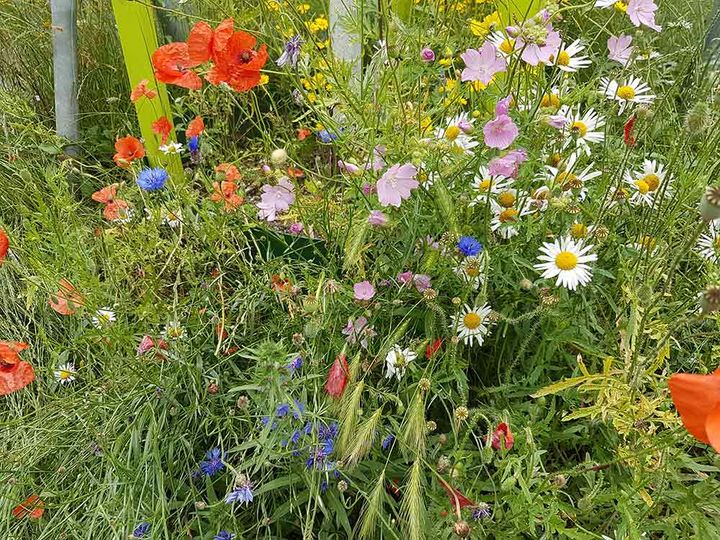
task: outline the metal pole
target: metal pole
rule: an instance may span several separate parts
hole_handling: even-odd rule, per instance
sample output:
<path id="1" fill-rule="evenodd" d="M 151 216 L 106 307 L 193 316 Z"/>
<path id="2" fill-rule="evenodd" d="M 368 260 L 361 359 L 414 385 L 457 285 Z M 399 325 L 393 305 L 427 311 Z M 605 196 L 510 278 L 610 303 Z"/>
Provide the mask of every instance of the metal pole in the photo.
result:
<path id="1" fill-rule="evenodd" d="M 54 93 L 55 102 L 56 130 L 59 135 L 73 142 L 78 139 L 77 67 L 76 46 L 77 41 L 76 10 L 75 0 L 51 0 L 51 6 L 53 41 Z M 73 149 L 69 149 L 71 154 Z"/>
<path id="2" fill-rule="evenodd" d="M 332 49 L 334 54 L 337 58 L 350 64 L 352 70 L 353 78 L 359 81 L 361 69 L 361 49 L 360 36 L 347 31 L 347 27 L 356 23 L 358 15 L 357 9 L 356 0 L 330 0 L 329 5 L 329 19 Z"/>

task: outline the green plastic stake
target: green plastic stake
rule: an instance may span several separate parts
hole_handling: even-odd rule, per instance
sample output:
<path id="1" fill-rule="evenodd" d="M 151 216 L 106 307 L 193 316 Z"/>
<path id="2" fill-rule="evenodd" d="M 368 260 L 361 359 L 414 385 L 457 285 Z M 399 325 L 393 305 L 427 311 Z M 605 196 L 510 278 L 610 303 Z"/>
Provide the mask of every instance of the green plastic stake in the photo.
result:
<path id="1" fill-rule="evenodd" d="M 149 80 L 148 87 L 157 91 L 157 96 L 153 99 L 142 98 L 135 103 L 136 112 L 148 159 L 153 166 L 164 166 L 174 179 L 181 180 L 184 176 L 181 159 L 178 155 L 170 154 L 166 155 L 159 150 L 160 137 L 153 132 L 152 123 L 164 115 L 173 124 L 172 114 L 166 86 L 155 79 L 151 58 L 153 53 L 158 47 L 155 17 L 152 7 L 146 4 L 129 0 L 112 0 L 112 4 L 130 85 L 133 89 L 141 80 Z M 169 141 L 177 141 L 174 126 L 169 135 Z"/>
<path id="2" fill-rule="evenodd" d="M 495 0 L 495 4 L 503 24 L 509 25 L 524 21 L 528 18 L 531 17 L 541 10 L 545 3 L 545 0 Z"/>

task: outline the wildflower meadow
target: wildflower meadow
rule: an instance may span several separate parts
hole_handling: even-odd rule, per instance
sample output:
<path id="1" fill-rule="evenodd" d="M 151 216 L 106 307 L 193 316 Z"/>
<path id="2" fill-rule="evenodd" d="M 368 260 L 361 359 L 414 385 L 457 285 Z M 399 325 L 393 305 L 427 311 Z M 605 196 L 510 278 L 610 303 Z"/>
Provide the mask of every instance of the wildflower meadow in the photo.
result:
<path id="1" fill-rule="evenodd" d="M 0 11 L 0 538 L 10 540 L 453 539 L 720 539 L 720 5 L 704 0 L 3 0 Z"/>

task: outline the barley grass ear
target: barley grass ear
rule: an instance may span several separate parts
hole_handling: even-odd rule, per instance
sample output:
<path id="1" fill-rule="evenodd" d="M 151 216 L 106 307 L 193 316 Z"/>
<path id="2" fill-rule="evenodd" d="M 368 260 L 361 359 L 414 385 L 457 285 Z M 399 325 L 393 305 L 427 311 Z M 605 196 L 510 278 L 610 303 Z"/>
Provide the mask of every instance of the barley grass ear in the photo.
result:
<path id="1" fill-rule="evenodd" d="M 421 540 L 425 538 L 424 529 L 426 518 L 426 510 L 423 499 L 423 488 L 422 459 L 416 459 L 410 471 L 409 477 L 404 490 L 404 495 L 401 506 L 400 513 L 407 531 L 407 538 L 410 540 Z"/>
<path id="2" fill-rule="evenodd" d="M 344 461 L 347 467 L 352 467 L 368 455 L 374 441 L 380 421 L 382 417 L 382 407 L 379 407 L 359 428 L 353 445 L 349 451 L 345 453 Z"/>
<path id="3" fill-rule="evenodd" d="M 425 429 L 426 431 L 424 399 L 422 392 L 418 390 L 415 395 L 411 404 L 406 414 L 401 433 L 402 448 L 406 455 L 413 454 L 417 457 L 421 457 L 425 450 Z"/>
<path id="4" fill-rule="evenodd" d="M 378 517 L 382 509 L 385 490 L 385 470 L 383 469 L 380 473 L 376 483 L 366 503 L 363 508 L 362 514 L 359 521 L 359 528 L 358 537 L 360 540 L 376 536 L 377 530 L 376 526 Z"/>
<path id="5" fill-rule="evenodd" d="M 350 443 L 356 435 L 356 430 L 358 419 L 358 413 L 363 390 L 364 390 L 364 381 L 360 380 L 350 394 L 346 393 L 343 400 L 339 421 L 341 426 L 337 444 L 338 450 L 340 454 L 345 453 L 349 448 Z"/>

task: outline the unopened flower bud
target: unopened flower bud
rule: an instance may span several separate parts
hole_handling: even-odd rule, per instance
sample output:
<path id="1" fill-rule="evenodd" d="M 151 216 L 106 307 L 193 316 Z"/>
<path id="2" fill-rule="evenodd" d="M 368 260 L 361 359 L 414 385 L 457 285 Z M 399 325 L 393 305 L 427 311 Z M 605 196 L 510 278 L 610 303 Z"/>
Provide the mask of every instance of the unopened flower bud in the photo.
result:
<path id="1" fill-rule="evenodd" d="M 526 278 L 522 278 L 519 284 L 521 289 L 525 291 L 529 291 L 533 288 L 533 284 L 532 281 Z"/>
<path id="2" fill-rule="evenodd" d="M 470 535 L 471 529 L 470 525 L 464 520 L 461 520 L 454 523 L 453 530 L 455 535 L 461 538 L 466 538 Z"/>
<path id="3" fill-rule="evenodd" d="M 720 285 L 710 285 L 701 294 L 700 304 L 702 313 L 707 314 L 720 310 Z"/>
<path id="4" fill-rule="evenodd" d="M 426 422 L 426 430 L 430 433 L 434 432 L 437 428 L 437 425 L 435 421 L 430 420 Z"/>
<path id="5" fill-rule="evenodd" d="M 283 149 L 275 149 L 271 154 L 270 158 L 272 163 L 276 165 L 283 165 L 287 161 L 288 157 L 287 152 Z"/>
<path id="6" fill-rule="evenodd" d="M 720 218 L 720 186 L 708 186 L 701 199 L 699 209 L 702 219 L 707 222 Z"/>
<path id="7" fill-rule="evenodd" d="M 346 481 L 344 480 L 340 480 L 337 485 L 338 491 L 343 492 L 344 492 L 348 489 L 348 485 Z"/>

